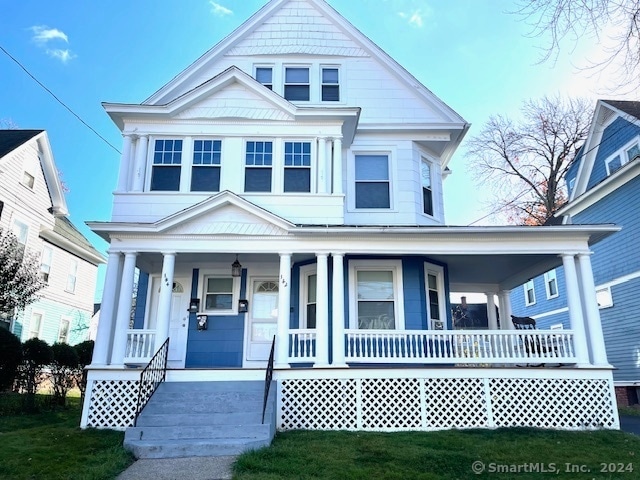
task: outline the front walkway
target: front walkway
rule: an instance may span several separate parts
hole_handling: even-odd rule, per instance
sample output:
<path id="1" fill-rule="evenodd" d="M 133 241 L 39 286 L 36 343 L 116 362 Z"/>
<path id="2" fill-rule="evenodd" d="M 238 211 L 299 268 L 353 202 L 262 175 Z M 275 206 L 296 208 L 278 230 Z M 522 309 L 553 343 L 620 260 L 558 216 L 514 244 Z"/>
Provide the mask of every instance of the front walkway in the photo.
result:
<path id="1" fill-rule="evenodd" d="M 138 460 L 118 476 L 116 480 L 179 480 L 183 479 L 198 480 L 219 480 L 232 478 L 231 467 L 237 456 L 221 456 L 217 457 L 199 457 L 156 459 L 144 459 Z"/>

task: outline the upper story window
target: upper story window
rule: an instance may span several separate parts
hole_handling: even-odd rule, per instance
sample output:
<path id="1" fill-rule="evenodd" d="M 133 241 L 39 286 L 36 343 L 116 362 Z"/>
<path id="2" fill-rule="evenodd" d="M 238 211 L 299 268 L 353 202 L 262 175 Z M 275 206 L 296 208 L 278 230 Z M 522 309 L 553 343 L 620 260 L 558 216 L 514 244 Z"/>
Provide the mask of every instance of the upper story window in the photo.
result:
<path id="1" fill-rule="evenodd" d="M 48 283 L 51 269 L 53 253 L 52 247 L 45 245 L 42 250 L 41 259 L 40 273 L 43 281 Z"/>
<path id="2" fill-rule="evenodd" d="M 633 160 L 640 155 L 640 146 L 637 139 L 632 142 L 606 159 L 605 164 L 607 171 L 607 175 L 610 175 L 619 169 L 627 163 Z"/>
<path id="3" fill-rule="evenodd" d="M 422 157 L 421 162 L 421 177 L 422 189 L 423 209 L 423 213 L 433 216 L 434 212 L 433 203 L 433 197 L 431 163 L 426 158 Z"/>
<path id="4" fill-rule="evenodd" d="M 180 187 L 180 183 L 182 148 L 183 140 L 156 140 L 154 149 L 152 173 L 151 178 L 151 191 L 179 191 Z"/>
<path id="5" fill-rule="evenodd" d="M 332 101 L 336 102 L 340 100 L 339 73 L 339 69 L 335 67 L 323 67 L 321 70 L 322 81 L 321 90 L 321 97 L 322 101 Z"/>
<path id="6" fill-rule="evenodd" d="M 390 188 L 389 159 L 388 155 L 361 155 L 355 155 L 355 207 L 358 209 L 386 209 L 390 208 Z"/>
<path id="7" fill-rule="evenodd" d="M 272 178 L 273 152 L 273 146 L 272 142 L 258 141 L 246 141 L 245 164 L 245 192 L 271 192 Z"/>
<path id="8" fill-rule="evenodd" d="M 23 178 L 21 182 L 22 184 L 23 185 L 31 189 L 33 189 L 34 188 L 35 178 L 31 173 L 25 171 L 24 173 L 23 171 Z"/>
<path id="9" fill-rule="evenodd" d="M 22 253 L 25 251 L 28 240 L 28 234 L 29 228 L 27 224 L 19 220 L 15 219 L 14 218 L 12 230 L 17 239 L 18 243 Z"/>
<path id="10" fill-rule="evenodd" d="M 76 288 L 78 268 L 78 263 L 76 259 L 72 259 L 70 263 L 65 290 L 70 293 L 74 293 Z"/>
<path id="11" fill-rule="evenodd" d="M 262 84 L 269 89 L 273 90 L 273 67 L 256 67 L 256 73 L 255 73 L 257 81 Z"/>
<path id="12" fill-rule="evenodd" d="M 536 303 L 535 294 L 534 282 L 533 280 L 529 280 L 524 286 L 524 293 L 525 305 L 528 306 L 532 305 Z"/>
<path id="13" fill-rule="evenodd" d="M 547 272 L 544 275 L 545 286 L 547 298 L 548 299 L 554 298 L 558 296 L 558 286 L 557 281 L 556 270 L 554 269 Z"/>
<path id="14" fill-rule="evenodd" d="M 217 192 L 220 190 L 221 150 L 222 144 L 221 140 L 195 140 L 194 143 L 192 173 L 191 176 L 191 191 L 206 192 Z"/>
<path id="15" fill-rule="evenodd" d="M 310 101 L 310 94 L 309 67 L 285 67 L 284 98 L 290 101 Z"/>
<path id="16" fill-rule="evenodd" d="M 311 178 L 311 142 L 285 142 L 284 169 L 284 192 L 310 192 Z"/>

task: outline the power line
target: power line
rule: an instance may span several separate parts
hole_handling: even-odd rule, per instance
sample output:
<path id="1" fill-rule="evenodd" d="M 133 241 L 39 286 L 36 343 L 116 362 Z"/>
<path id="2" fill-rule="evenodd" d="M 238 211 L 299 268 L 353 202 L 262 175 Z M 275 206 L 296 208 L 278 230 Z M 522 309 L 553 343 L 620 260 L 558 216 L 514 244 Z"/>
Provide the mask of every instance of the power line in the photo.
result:
<path id="1" fill-rule="evenodd" d="M 23 65 L 4 48 L 0 44 L 0 50 L 3 52 L 12 60 L 31 78 L 48 93 L 61 105 L 80 121 L 84 125 L 96 135 L 104 142 L 119 154 L 122 153 L 104 137 L 86 122 L 41 82 L 32 74 L 27 69 L 24 65 Z"/>

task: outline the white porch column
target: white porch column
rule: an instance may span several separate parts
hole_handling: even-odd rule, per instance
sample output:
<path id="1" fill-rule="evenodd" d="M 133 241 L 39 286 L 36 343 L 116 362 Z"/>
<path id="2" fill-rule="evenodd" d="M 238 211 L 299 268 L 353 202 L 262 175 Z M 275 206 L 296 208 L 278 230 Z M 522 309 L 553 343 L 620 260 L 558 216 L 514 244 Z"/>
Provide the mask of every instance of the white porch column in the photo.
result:
<path id="1" fill-rule="evenodd" d="M 122 274 L 122 264 L 123 256 L 118 252 L 109 252 L 108 257 L 106 274 L 100 310 L 100 319 L 98 326 L 92 358 L 92 365 L 107 365 L 109 362 L 109 352 L 112 339 L 114 322 L 114 314 L 116 310 L 116 298 L 118 281 Z"/>
<path id="2" fill-rule="evenodd" d="M 121 283 L 117 311 L 115 319 L 115 330 L 112 355 L 111 358 L 111 364 L 122 365 L 126 351 L 127 337 L 127 332 L 130 323 L 133 291 L 136 260 L 137 253 L 126 253 L 125 255 Z"/>
<path id="3" fill-rule="evenodd" d="M 125 192 L 128 190 L 129 180 L 129 176 L 131 168 L 130 164 L 131 160 L 132 141 L 131 134 L 123 134 L 123 144 L 119 174 L 119 177 L 117 189 L 118 192 Z"/>
<path id="4" fill-rule="evenodd" d="M 333 142 L 333 194 L 343 194 L 343 181 L 342 172 L 343 168 L 342 147 L 342 138 L 335 138 Z"/>
<path id="5" fill-rule="evenodd" d="M 154 347 L 154 351 L 160 347 L 169 336 L 169 332 L 172 296 L 176 254 L 173 252 L 163 252 L 163 264 L 161 277 L 159 298 L 156 323 L 156 338 Z"/>
<path id="6" fill-rule="evenodd" d="M 327 160 L 326 137 L 318 137 L 318 193 L 327 193 Z"/>
<path id="7" fill-rule="evenodd" d="M 497 330 L 498 326 L 495 303 L 494 297 L 494 293 L 490 292 L 485 293 L 487 300 L 487 310 L 488 326 L 489 330 Z"/>
<path id="8" fill-rule="evenodd" d="M 288 368 L 289 366 L 287 361 L 289 345 L 290 299 L 291 289 L 291 253 L 280 253 L 280 264 L 278 306 L 277 333 L 275 349 L 275 366 L 278 368 Z"/>
<path id="9" fill-rule="evenodd" d="M 147 157 L 148 143 L 148 135 L 141 135 L 138 139 L 136 147 L 136 154 L 132 185 L 132 191 L 137 192 L 143 192 L 145 173 Z"/>
<path id="10" fill-rule="evenodd" d="M 588 328 L 589 343 L 591 347 L 591 360 L 594 365 L 609 365 L 606 353 L 605 344 L 595 291 L 596 292 L 590 256 L 586 254 L 578 254 L 578 260 L 581 279 L 580 284 L 582 288 L 582 298 L 584 309 L 585 318 Z"/>
<path id="11" fill-rule="evenodd" d="M 508 290 L 504 290 L 499 292 L 498 296 L 499 298 L 499 302 L 500 324 L 501 330 L 510 330 L 514 329 L 511 319 L 512 309 L 511 310 L 510 291 Z"/>
<path id="12" fill-rule="evenodd" d="M 333 328 L 332 343 L 332 365 L 339 367 L 346 366 L 344 341 L 345 329 L 344 306 L 344 253 L 332 253 L 333 262 L 332 283 L 332 324 Z"/>
<path id="13" fill-rule="evenodd" d="M 329 344 L 328 325 L 328 254 L 316 254 L 317 264 L 316 299 L 316 362 L 313 367 L 325 367 L 329 364 L 328 349 Z"/>
<path id="14" fill-rule="evenodd" d="M 566 254 L 562 254 L 562 260 L 564 269 L 567 294 L 567 301 L 571 328 L 574 332 L 574 346 L 577 364 L 588 364 L 589 360 L 584 323 L 582 312 L 582 307 L 580 301 L 580 293 L 574 255 Z"/>

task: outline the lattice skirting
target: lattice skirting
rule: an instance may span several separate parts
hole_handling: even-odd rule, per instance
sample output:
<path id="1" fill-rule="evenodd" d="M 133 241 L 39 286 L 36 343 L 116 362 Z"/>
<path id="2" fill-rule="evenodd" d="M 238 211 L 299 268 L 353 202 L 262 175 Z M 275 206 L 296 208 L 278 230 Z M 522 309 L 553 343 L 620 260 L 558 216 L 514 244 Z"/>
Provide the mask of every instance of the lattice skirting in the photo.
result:
<path id="1" fill-rule="evenodd" d="M 138 395 L 139 382 L 131 380 L 95 380 L 90 387 L 89 396 L 90 394 L 86 427 L 122 429 L 133 425 L 135 414 Z"/>
<path id="2" fill-rule="evenodd" d="M 303 429 L 336 430 L 375 430 L 379 431 L 447 429 L 452 428 L 487 428 L 523 426 L 562 429 L 618 428 L 617 411 L 614 405 L 612 382 L 606 379 L 554 378 L 353 378 L 336 379 L 327 378 L 308 379 L 282 379 L 279 383 L 278 410 L 278 428 L 282 430 Z"/>

